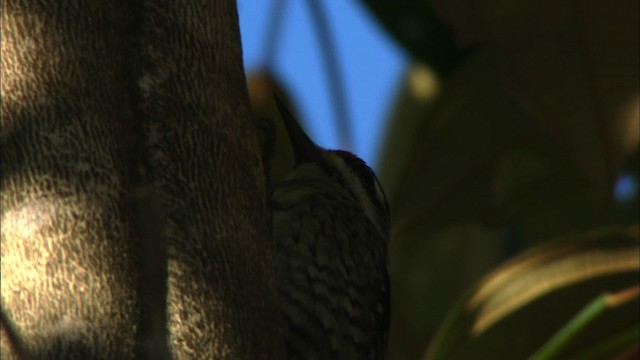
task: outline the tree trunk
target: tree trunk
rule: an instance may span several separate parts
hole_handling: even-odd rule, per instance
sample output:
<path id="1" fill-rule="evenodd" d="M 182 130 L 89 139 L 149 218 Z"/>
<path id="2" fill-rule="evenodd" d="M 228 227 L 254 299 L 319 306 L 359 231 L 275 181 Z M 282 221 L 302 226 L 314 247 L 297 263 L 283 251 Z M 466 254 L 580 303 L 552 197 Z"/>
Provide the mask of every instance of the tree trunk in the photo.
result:
<path id="1" fill-rule="evenodd" d="M 265 184 L 258 142 L 249 114 L 235 1 L 226 1 L 46 2 L 8 0 L 2 2 L 2 229 L 1 288 L 3 316 L 2 358 L 14 351 L 8 330 L 15 328 L 28 355 L 49 358 L 278 358 L 281 353 L 274 299 L 272 255 Z"/>

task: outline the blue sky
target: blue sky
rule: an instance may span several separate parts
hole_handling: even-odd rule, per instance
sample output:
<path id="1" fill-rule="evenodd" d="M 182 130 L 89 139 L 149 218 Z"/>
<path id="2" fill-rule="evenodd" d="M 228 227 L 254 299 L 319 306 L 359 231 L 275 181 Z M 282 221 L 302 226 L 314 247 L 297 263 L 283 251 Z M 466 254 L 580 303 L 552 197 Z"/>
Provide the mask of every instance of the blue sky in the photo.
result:
<path id="1" fill-rule="evenodd" d="M 407 55 L 379 25 L 359 1 L 351 0 L 321 1 L 329 21 L 332 38 L 335 45 L 341 73 L 346 89 L 347 103 L 353 137 L 353 148 L 347 149 L 357 154 L 374 167 L 380 145 L 383 140 L 385 124 L 395 93 L 408 61 Z M 339 148 L 334 110 L 328 86 L 325 64 L 306 1 L 286 1 L 279 43 L 274 64 L 274 71 L 290 93 L 303 123 L 311 136 L 321 147 Z M 245 69 L 249 72 L 264 65 L 264 47 L 272 8 L 274 0 L 238 0 L 238 5 L 244 53 Z"/>

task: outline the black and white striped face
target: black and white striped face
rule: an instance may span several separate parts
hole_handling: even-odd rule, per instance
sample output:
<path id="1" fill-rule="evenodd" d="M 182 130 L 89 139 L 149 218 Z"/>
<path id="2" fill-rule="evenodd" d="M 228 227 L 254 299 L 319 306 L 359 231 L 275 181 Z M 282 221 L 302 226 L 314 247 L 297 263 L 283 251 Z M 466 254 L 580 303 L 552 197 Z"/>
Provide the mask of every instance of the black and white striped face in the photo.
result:
<path id="1" fill-rule="evenodd" d="M 319 147 L 309 138 L 282 101 L 275 95 L 276 103 L 282 115 L 284 123 L 287 129 L 292 147 L 295 161 L 294 168 L 306 163 L 315 165 L 329 178 L 338 182 L 357 199 L 364 212 L 385 238 L 389 236 L 389 220 L 390 214 L 388 204 L 383 190 L 371 168 L 362 160 L 356 156 L 346 151 L 336 150 L 325 150 Z"/>
<path id="2" fill-rule="evenodd" d="M 372 169 L 362 160 L 353 154 L 346 151 L 338 150 L 324 151 L 324 155 L 322 161 L 326 161 L 328 166 L 323 169 L 327 171 L 335 172 L 332 177 L 336 179 L 357 199 L 366 215 L 378 228 L 383 234 L 388 236 L 390 211 L 388 205 L 384 192 Z"/>

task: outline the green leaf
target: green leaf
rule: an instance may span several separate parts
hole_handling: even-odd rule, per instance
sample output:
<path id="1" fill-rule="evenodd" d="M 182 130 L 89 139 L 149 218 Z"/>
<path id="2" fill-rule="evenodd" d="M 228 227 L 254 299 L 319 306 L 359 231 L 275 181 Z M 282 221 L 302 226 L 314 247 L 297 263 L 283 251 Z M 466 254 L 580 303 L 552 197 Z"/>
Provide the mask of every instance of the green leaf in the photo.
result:
<path id="1" fill-rule="evenodd" d="M 640 286 L 634 286 L 623 290 L 615 294 L 603 294 L 592 301 L 564 326 L 535 353 L 531 356 L 530 360 L 550 360 L 556 358 L 570 342 L 576 338 L 580 332 L 590 325 L 593 324 L 597 317 L 606 314 L 607 310 L 623 305 L 634 300 L 637 302 L 640 291 Z M 608 351 L 632 344 L 635 339 L 633 335 L 637 334 L 637 325 L 619 336 L 615 336 L 616 340 L 612 345 L 608 338 L 600 347 L 599 355 L 605 355 L 602 353 Z"/>
<path id="2" fill-rule="evenodd" d="M 605 295 L 638 286 L 637 275 L 640 267 L 638 238 L 639 234 L 637 226 L 630 228 L 604 230 L 585 234 L 538 247 L 514 259 L 492 272 L 458 303 L 450 314 L 430 347 L 424 359 L 467 359 L 526 358 L 540 349 L 544 353 L 549 347 L 542 348 L 545 343 L 551 344 L 554 356 L 562 354 L 562 359 L 595 344 L 604 344 L 619 334 L 636 326 L 640 308 L 637 295 L 614 305 L 613 296 Z M 630 343 L 623 341 L 614 349 L 608 348 L 609 354 L 622 349 Z M 575 316 L 583 306 L 585 311 Z"/>

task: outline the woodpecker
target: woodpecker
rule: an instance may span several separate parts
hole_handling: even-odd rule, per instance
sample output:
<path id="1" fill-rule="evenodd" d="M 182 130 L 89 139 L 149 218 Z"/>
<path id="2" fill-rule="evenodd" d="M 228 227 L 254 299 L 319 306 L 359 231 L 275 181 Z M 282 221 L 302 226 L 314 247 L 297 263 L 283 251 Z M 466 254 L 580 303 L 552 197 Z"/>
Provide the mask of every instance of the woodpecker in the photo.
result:
<path id="1" fill-rule="evenodd" d="M 382 359 L 386 350 L 390 311 L 390 295 L 387 248 L 389 236 L 390 211 L 383 191 L 374 173 L 363 160 L 346 151 L 324 149 L 316 145 L 305 133 L 281 100 L 276 95 L 276 101 L 289 136 L 294 155 L 294 165 L 287 178 L 273 187 L 272 197 L 273 217 L 273 233 L 276 249 L 276 275 L 283 336 L 288 359 Z"/>

